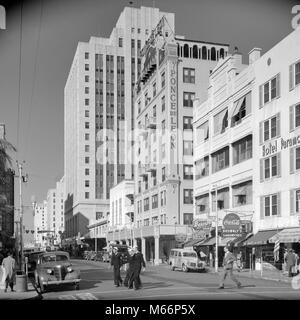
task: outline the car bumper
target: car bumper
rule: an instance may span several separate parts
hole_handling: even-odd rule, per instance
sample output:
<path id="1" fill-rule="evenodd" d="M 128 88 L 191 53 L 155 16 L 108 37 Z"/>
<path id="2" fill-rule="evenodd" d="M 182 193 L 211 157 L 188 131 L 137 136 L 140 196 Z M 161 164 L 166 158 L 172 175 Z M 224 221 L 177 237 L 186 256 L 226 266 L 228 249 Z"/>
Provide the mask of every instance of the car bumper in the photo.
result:
<path id="1" fill-rule="evenodd" d="M 58 285 L 59 284 L 76 283 L 76 284 L 80 282 L 82 280 L 80 279 L 69 279 L 67 280 L 44 280 L 42 281 L 43 285 L 49 285 L 54 284 Z"/>

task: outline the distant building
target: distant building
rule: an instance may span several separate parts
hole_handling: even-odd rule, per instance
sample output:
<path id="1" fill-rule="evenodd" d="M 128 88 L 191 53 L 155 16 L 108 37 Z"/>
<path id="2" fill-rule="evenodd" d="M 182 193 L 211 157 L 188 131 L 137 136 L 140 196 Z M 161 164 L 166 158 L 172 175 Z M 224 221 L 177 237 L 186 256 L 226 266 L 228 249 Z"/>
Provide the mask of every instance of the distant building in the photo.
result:
<path id="1" fill-rule="evenodd" d="M 14 175 L 14 171 L 10 169 L 5 169 L 4 163 L 0 163 L 0 248 L 14 248 Z M 5 125 L 0 123 L 0 139 L 5 139 Z"/>
<path id="2" fill-rule="evenodd" d="M 48 235 L 48 224 L 47 205 L 47 201 L 45 201 L 42 203 L 35 204 L 34 211 L 34 226 L 35 246 L 38 247 L 44 247 L 49 244 L 47 239 Z"/>

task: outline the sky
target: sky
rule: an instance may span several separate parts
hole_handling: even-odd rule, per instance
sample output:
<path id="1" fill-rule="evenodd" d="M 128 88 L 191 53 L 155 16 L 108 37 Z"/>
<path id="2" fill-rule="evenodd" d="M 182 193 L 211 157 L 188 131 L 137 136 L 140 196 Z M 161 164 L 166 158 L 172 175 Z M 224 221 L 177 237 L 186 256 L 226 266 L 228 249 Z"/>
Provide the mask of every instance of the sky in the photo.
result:
<path id="1" fill-rule="evenodd" d="M 77 45 L 79 41 L 87 42 L 91 36 L 108 37 L 116 23 L 119 16 L 125 6 L 129 6 L 129 1 L 113 0 L 23 0 L 22 19 L 21 24 L 21 0 L 0 0 L 0 4 L 6 8 L 6 30 L 0 30 L 0 123 L 6 124 L 6 137 L 19 151 L 11 156 L 15 160 L 24 161 L 24 173 L 28 173 L 28 181 L 22 188 L 24 211 L 24 222 L 26 229 L 33 229 L 33 218 L 31 202 L 33 194 L 37 202 L 42 202 L 46 197 L 48 189 L 54 188 L 56 183 L 63 175 L 63 132 L 64 88 Z M 190 39 L 230 44 L 231 53 L 236 45 L 244 57 L 243 62 L 248 63 L 248 52 L 255 47 L 261 47 L 264 53 L 293 31 L 291 23 L 293 17 L 292 8 L 300 2 L 289 0 L 185 0 L 134 0 L 133 7 L 156 6 L 162 11 L 175 13 L 175 33 Z M 18 184 L 16 178 L 16 205 L 18 205 Z M 22 39 L 20 48 L 20 34 Z"/>

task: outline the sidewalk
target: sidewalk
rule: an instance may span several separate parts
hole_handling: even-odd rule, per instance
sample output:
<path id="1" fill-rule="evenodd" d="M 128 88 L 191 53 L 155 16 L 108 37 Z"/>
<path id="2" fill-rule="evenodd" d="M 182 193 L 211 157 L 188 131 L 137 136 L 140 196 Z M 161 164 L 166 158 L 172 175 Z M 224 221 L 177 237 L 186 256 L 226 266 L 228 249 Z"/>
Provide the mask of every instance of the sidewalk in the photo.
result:
<path id="1" fill-rule="evenodd" d="M 263 270 L 262 272 L 259 270 L 254 270 L 246 269 L 239 272 L 238 271 L 234 271 L 237 276 L 241 277 L 252 278 L 268 280 L 282 282 L 291 283 L 291 282 L 293 278 L 292 277 L 288 277 L 288 275 L 279 270 Z M 209 269 L 208 273 L 215 273 L 214 269 Z M 223 271 L 223 268 L 219 268 L 219 273 Z"/>
<path id="2" fill-rule="evenodd" d="M 4 289 L 1 288 L 0 291 L 0 300 L 26 300 L 41 299 L 41 297 L 36 291 L 31 282 L 28 282 L 28 291 L 24 292 L 11 292 L 9 287 L 8 290 L 5 294 Z M 14 285 L 14 290 L 16 290 L 15 286 Z"/>

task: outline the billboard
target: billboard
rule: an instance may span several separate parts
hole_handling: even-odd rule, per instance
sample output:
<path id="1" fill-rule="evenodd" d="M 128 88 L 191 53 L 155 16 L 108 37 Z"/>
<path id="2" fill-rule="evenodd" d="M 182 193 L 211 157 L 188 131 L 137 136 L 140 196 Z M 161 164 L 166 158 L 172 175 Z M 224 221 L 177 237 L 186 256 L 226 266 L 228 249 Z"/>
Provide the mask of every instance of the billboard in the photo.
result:
<path id="1" fill-rule="evenodd" d="M 230 213 L 226 215 L 223 220 L 223 237 L 238 237 L 242 235 L 242 228 L 241 221 L 238 215 L 234 213 Z"/>

